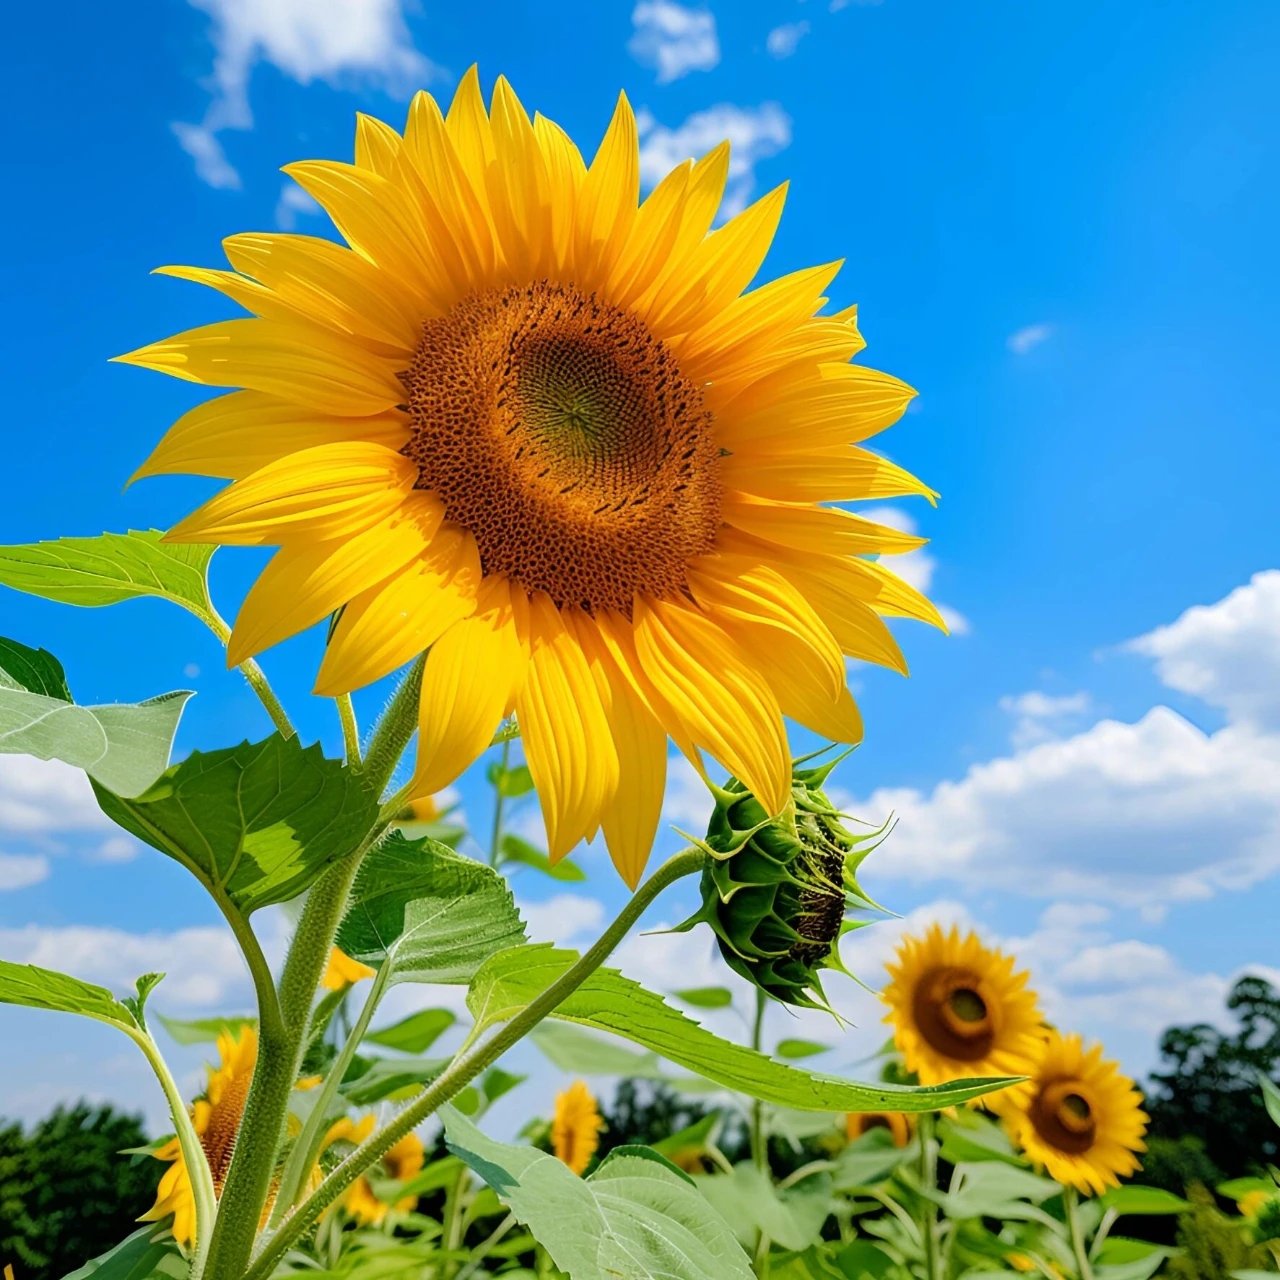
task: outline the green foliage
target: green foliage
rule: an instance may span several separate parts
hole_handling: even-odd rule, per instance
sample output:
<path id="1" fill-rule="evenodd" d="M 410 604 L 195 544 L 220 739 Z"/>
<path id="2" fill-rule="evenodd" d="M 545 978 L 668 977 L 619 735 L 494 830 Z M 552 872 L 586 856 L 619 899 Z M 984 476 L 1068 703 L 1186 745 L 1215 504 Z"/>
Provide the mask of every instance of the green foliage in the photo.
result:
<path id="1" fill-rule="evenodd" d="M 607 1127 L 601 1137 L 598 1154 L 602 1156 L 619 1146 L 642 1145 L 654 1146 L 673 1159 L 696 1142 L 696 1132 L 715 1126 L 717 1147 L 732 1161 L 742 1160 L 747 1150 L 746 1129 L 739 1119 L 730 1117 L 720 1120 L 717 1111 L 697 1100 L 681 1094 L 664 1082 L 628 1078 L 620 1081 L 609 1106 L 602 1110 Z"/>
<path id="2" fill-rule="evenodd" d="M 1180 1221 L 1176 1237 L 1181 1253 L 1168 1261 L 1166 1273 L 1170 1280 L 1220 1280 L 1241 1269 L 1253 1268 L 1272 1274 L 1276 1268 L 1266 1247 L 1251 1245 L 1241 1227 L 1239 1219 L 1230 1219 L 1219 1210 L 1211 1193 L 1202 1186 L 1188 1188 L 1191 1209 Z"/>
<path id="3" fill-rule="evenodd" d="M 113 996 L 107 989 L 52 970 L 0 960 L 0 1002 L 48 1010 L 81 1014 L 132 1033 L 141 1029 L 141 1024 L 133 1008 Z M 139 992 L 141 996 L 144 982 L 148 991 L 154 986 L 157 975 L 145 975 L 145 979 L 139 979 Z"/>
<path id="4" fill-rule="evenodd" d="M 166 772 L 145 792 L 129 800 L 100 785 L 95 788 L 101 808 L 120 826 L 188 868 L 217 899 L 247 916 L 259 908 L 298 897 L 327 866 L 355 850 L 373 824 L 378 804 L 356 775 L 339 761 L 326 759 L 319 745 L 304 748 L 296 738 L 275 734 L 261 742 L 210 752 L 196 752 Z"/>
<path id="5" fill-rule="evenodd" d="M 390 965 L 390 982 L 467 983 L 490 955 L 524 940 L 524 926 L 506 882 L 490 868 L 431 840 L 409 841 L 394 833 L 365 858 L 352 892 L 350 905 L 338 931 L 337 944 L 355 959 L 373 966 Z"/>
<path id="6" fill-rule="evenodd" d="M 391 1026 L 368 1033 L 364 1039 L 381 1046 L 412 1054 L 420 1054 L 430 1047 L 437 1038 L 456 1023 L 456 1015 L 448 1009 L 426 1009 L 412 1014 Z"/>
<path id="7" fill-rule="evenodd" d="M 96 782 L 130 797 L 143 791 L 166 769 L 178 723 L 190 692 L 178 691 L 133 704 L 79 706 L 73 702 L 61 664 L 47 650 L 30 648 L 16 641 L 0 638 L 0 754 L 27 754 L 44 760 L 57 759 L 85 771 Z"/>
<path id="8" fill-rule="evenodd" d="M 523 865 L 539 871 L 553 879 L 565 882 L 580 882 L 586 880 L 586 873 L 571 858 L 564 858 L 553 864 L 547 854 L 526 840 L 512 833 L 506 833 L 501 838 L 499 845 L 502 862 Z"/>
<path id="9" fill-rule="evenodd" d="M 1147 1150 L 1143 1156 L 1143 1179 L 1147 1184 L 1181 1195 L 1191 1186 L 1197 1183 L 1212 1187 L 1222 1181 L 1223 1173 L 1206 1154 L 1203 1138 L 1197 1135 L 1182 1135 L 1175 1138 L 1155 1136 L 1148 1140 Z"/>
<path id="10" fill-rule="evenodd" d="M 104 1106 L 94 1108 L 83 1102 L 69 1108 L 59 1108 L 25 1133 L 18 1125 L 0 1126 L 0 1262 L 11 1260 L 21 1280 L 58 1280 L 83 1262 L 116 1244 L 134 1228 L 136 1218 L 152 1204 L 160 1166 L 148 1158 L 128 1158 L 119 1154 L 123 1149 L 142 1145 L 146 1139 L 139 1119 Z M 139 1280 L 152 1272 L 124 1269 L 122 1257 L 98 1272 L 99 1280 Z M 141 1256 L 137 1244 L 128 1256 Z"/>

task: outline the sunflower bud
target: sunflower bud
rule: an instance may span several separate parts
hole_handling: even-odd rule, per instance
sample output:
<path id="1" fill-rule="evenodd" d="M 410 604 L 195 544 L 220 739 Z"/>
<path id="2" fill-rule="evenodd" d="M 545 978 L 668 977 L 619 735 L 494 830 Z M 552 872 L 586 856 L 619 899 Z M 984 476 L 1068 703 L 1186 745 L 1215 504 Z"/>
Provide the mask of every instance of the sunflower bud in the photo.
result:
<path id="1" fill-rule="evenodd" d="M 766 994 L 785 1004 L 830 1010 L 818 973 L 825 968 L 847 973 L 837 949 L 840 937 L 860 922 L 845 920 L 849 908 L 875 908 L 858 884 L 855 871 L 884 831 L 857 836 L 842 825 L 841 815 L 821 789 L 836 761 L 819 767 L 794 770 L 790 803 L 781 815 L 771 818 L 755 795 L 736 779 L 712 790 L 717 802 L 704 844 L 711 856 L 702 878 L 702 907 L 683 927 L 703 920 L 712 927 L 727 965 Z"/>

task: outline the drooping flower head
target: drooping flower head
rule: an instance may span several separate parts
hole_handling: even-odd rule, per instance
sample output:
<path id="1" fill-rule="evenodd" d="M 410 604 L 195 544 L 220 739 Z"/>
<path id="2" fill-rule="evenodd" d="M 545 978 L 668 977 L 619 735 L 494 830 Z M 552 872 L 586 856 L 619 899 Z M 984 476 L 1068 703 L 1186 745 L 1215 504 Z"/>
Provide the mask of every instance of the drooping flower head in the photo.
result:
<path id="1" fill-rule="evenodd" d="M 1051 1177 L 1084 1193 L 1103 1192 L 1140 1168 L 1136 1153 L 1145 1150 L 1143 1137 L 1147 1124 L 1140 1092 L 1112 1061 L 1103 1059 L 1101 1044 L 1086 1048 L 1080 1036 L 1046 1032 L 1030 1080 L 1007 1091 L 1000 1110 L 1016 1142 L 1033 1162 L 1045 1168 Z"/>
<path id="2" fill-rule="evenodd" d="M 962 936 L 956 927 L 946 932 L 935 923 L 920 937 L 904 937 L 887 969 L 891 980 L 881 993 L 889 1008 L 884 1020 L 893 1024 L 895 1041 L 907 1067 L 925 1085 L 941 1084 L 960 1077 L 1026 1075 L 1039 1051 L 1042 1019 L 1035 993 L 1028 988 L 1028 973 L 1015 971 L 1013 957 L 983 945 L 975 933 Z M 997 1106 L 1002 1094 L 987 1099 Z"/>
<path id="3" fill-rule="evenodd" d="M 596 1101 L 584 1081 L 578 1080 L 556 1096 L 551 1131 L 553 1154 L 576 1174 L 583 1174 L 599 1146 L 599 1135 L 604 1126 Z"/>
<path id="4" fill-rule="evenodd" d="M 426 93 L 414 98 L 404 133 L 360 116 L 354 164 L 304 161 L 286 171 L 326 209 L 346 244 L 299 235 L 237 234 L 223 243 L 233 271 L 167 267 L 166 273 L 213 286 L 254 314 L 178 334 L 120 359 L 205 385 L 243 388 L 192 409 L 170 431 L 138 474 L 192 472 L 233 482 L 170 531 L 172 540 L 280 548 L 242 605 L 229 648 L 232 663 L 336 614 L 316 691 L 337 695 L 373 682 L 425 651 L 416 795 L 444 788 L 485 749 L 501 719 L 514 712 L 543 808 L 553 860 L 601 829 L 623 878 L 637 884 L 659 819 L 669 737 L 695 761 L 705 750 L 777 813 L 787 801 L 790 769 L 784 715 L 835 741 L 858 741 L 863 727 L 845 682 L 844 655 L 906 669 L 883 614 L 942 621 L 927 600 L 869 556 L 910 551 L 920 540 L 826 504 L 932 492 L 862 443 L 899 418 L 912 393 L 901 381 L 850 362 L 863 345 L 852 310 L 821 314 L 837 262 L 792 273 L 749 291 L 782 214 L 783 187 L 713 230 L 728 171 L 728 144 L 678 166 L 641 202 L 636 118 L 623 97 L 590 165 L 555 123 L 527 113 L 502 78 L 486 110 L 474 69 L 465 76 L 446 115 Z"/>

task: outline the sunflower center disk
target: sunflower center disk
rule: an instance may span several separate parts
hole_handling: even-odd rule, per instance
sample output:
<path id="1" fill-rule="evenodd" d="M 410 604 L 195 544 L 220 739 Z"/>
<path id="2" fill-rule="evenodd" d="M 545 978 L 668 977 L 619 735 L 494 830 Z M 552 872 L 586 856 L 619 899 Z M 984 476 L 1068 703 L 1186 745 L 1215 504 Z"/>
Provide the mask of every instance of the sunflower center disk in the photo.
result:
<path id="1" fill-rule="evenodd" d="M 989 1001 L 983 996 L 981 976 L 962 969 L 940 969 L 926 975 L 917 986 L 914 998 L 914 1018 L 922 1034 L 934 1050 L 959 1061 L 977 1061 L 987 1056 L 995 1043 L 997 1028 Z"/>
<path id="2" fill-rule="evenodd" d="M 1089 1101 L 1082 1091 L 1080 1081 L 1068 1080 L 1052 1081 L 1041 1088 L 1030 1109 L 1030 1117 L 1035 1128 L 1043 1140 L 1061 1151 L 1071 1154 L 1083 1154 L 1093 1146 L 1096 1137 L 1097 1123 Z"/>
<path id="3" fill-rule="evenodd" d="M 686 592 L 688 560 L 712 549 L 720 520 L 719 451 L 700 390 L 682 374 L 672 354 L 635 316 L 566 285 L 541 283 L 471 295 L 442 318 L 426 321 L 411 367 L 400 376 L 407 389 L 412 438 L 402 451 L 419 469 L 418 487 L 440 496 L 448 518 L 474 536 L 485 574 L 507 574 L 529 591 L 545 591 L 557 606 L 630 613 L 636 593 L 669 599 Z"/>

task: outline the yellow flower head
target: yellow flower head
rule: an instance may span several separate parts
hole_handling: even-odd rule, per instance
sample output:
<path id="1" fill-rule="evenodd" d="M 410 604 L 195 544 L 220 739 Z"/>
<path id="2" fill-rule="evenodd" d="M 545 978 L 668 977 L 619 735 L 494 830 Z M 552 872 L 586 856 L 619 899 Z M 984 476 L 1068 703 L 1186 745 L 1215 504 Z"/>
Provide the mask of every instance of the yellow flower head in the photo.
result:
<path id="1" fill-rule="evenodd" d="M 194 1103 L 192 1110 L 193 1124 L 210 1167 L 215 1194 L 220 1194 L 227 1175 L 256 1062 L 258 1047 L 257 1031 L 248 1025 L 235 1033 L 228 1031 L 217 1036 L 218 1065 L 209 1067 L 205 1096 Z M 155 1158 L 171 1163 L 160 1181 L 154 1206 L 138 1220 L 155 1222 L 173 1214 L 172 1234 L 184 1248 L 193 1242 L 195 1235 L 195 1203 L 190 1176 L 176 1136 L 154 1151 Z"/>
<path id="2" fill-rule="evenodd" d="M 1037 1048 L 1041 1017 L 1035 994 L 1027 988 L 1028 974 L 1015 971 L 1013 958 L 983 946 L 975 933 L 962 937 L 954 926 L 948 933 L 935 924 L 920 938 L 905 937 L 887 968 L 891 979 L 881 995 L 890 1008 L 884 1020 L 893 1024 L 895 1041 L 907 1067 L 927 1086 L 963 1077 L 1026 1074 Z"/>
<path id="3" fill-rule="evenodd" d="M 622 877 L 637 884 L 659 822 L 669 735 L 686 754 L 709 753 L 776 813 L 786 805 L 792 773 L 783 716 L 837 741 L 859 741 L 863 726 L 846 684 L 844 655 L 906 669 L 882 615 L 908 615 L 943 625 L 932 604 L 870 556 L 910 551 L 920 540 L 827 504 L 933 492 L 862 443 L 897 420 L 914 392 L 899 380 L 850 362 L 863 345 L 852 309 L 820 315 L 838 262 L 801 270 L 751 290 L 782 213 L 784 186 L 714 229 L 729 170 L 728 143 L 676 167 L 641 201 L 637 119 L 623 97 L 590 164 L 555 123 L 527 112 L 502 78 L 487 109 L 473 68 L 445 112 L 424 92 L 414 97 L 403 133 L 361 115 L 353 164 L 307 160 L 286 171 L 326 209 L 347 244 L 283 233 L 236 235 L 223 242 L 233 271 L 173 267 L 166 273 L 214 287 L 254 314 L 188 331 L 120 358 L 196 383 L 242 389 L 195 407 L 175 424 L 138 474 L 197 473 L 233 482 L 169 532 L 172 541 L 280 548 L 244 602 L 228 648 L 236 663 L 321 620 L 336 615 L 316 691 L 335 695 L 369 684 L 427 650 L 414 795 L 426 796 L 448 785 L 484 751 L 502 718 L 515 711 L 555 860 L 601 829 Z"/>
<path id="4" fill-rule="evenodd" d="M 877 1129 L 887 1130 L 891 1135 L 895 1146 L 901 1148 L 906 1146 L 910 1140 L 911 1130 L 909 1118 L 904 1113 L 890 1112 L 866 1112 L 862 1113 L 849 1113 L 846 1117 L 846 1137 L 851 1141 L 870 1131 Z"/>
<path id="5" fill-rule="evenodd" d="M 374 977 L 378 971 L 352 958 L 335 945 L 331 950 L 327 965 L 321 980 L 322 986 L 331 991 L 340 991 L 360 981 Z"/>
<path id="6" fill-rule="evenodd" d="M 600 1133 L 605 1126 L 594 1098 L 584 1081 L 578 1080 L 556 1096 L 551 1135 L 554 1154 L 576 1174 L 583 1173 L 598 1148 Z"/>
<path id="7" fill-rule="evenodd" d="M 411 1193 L 390 1205 L 378 1198 L 369 1179 L 362 1174 L 351 1186 L 338 1203 L 360 1225 L 379 1225 L 391 1210 L 403 1213 L 412 1210 L 418 1198 Z M 416 1132 L 410 1132 L 393 1145 L 383 1156 L 379 1168 L 382 1177 L 399 1181 L 409 1180 L 422 1170 L 425 1160 L 425 1147 Z M 333 1124 L 324 1138 L 324 1147 L 339 1141 L 358 1145 L 372 1134 L 375 1123 L 374 1115 L 367 1115 L 358 1123 L 344 1117 Z"/>
<path id="8" fill-rule="evenodd" d="M 1254 1218 L 1274 1199 L 1273 1194 L 1261 1189 L 1256 1189 L 1246 1193 L 1237 1200 L 1237 1207 L 1242 1216 Z"/>
<path id="9" fill-rule="evenodd" d="M 1086 1193 L 1101 1193 L 1140 1168 L 1135 1153 L 1145 1150 L 1143 1139 L 1148 1120 L 1141 1108 L 1141 1095 L 1130 1079 L 1120 1073 L 1115 1063 L 1103 1059 L 1100 1044 L 1086 1049 L 1080 1036 L 1049 1032 L 1044 1035 L 1038 1060 L 1027 1082 L 1009 1089 L 1001 1111 L 1015 1141 L 1035 1164 L 1044 1167 L 1052 1178 Z"/>

